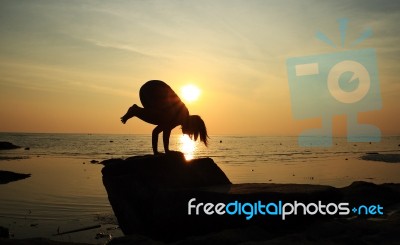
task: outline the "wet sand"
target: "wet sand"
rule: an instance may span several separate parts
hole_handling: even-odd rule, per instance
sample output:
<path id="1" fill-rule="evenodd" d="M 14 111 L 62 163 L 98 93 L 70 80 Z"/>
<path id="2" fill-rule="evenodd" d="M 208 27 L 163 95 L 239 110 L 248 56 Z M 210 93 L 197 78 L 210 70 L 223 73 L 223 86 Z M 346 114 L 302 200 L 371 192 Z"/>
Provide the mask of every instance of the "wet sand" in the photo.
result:
<path id="1" fill-rule="evenodd" d="M 0 169 L 20 173 L 29 173 L 32 177 L 6 184 L 0 186 L 2 196 L 0 200 L 0 226 L 8 228 L 14 239 L 37 237 L 43 237 L 59 241 L 95 243 L 103 243 L 110 238 L 106 235 L 117 236 L 122 236 L 121 230 L 114 228 L 118 227 L 101 180 L 101 165 L 90 164 L 88 160 L 81 160 L 69 158 L 55 158 L 33 157 L 29 159 L 6 161 L 0 161 Z M 54 234 L 95 225 L 101 225 L 100 228 L 58 236 L 54 236 Z M 96 239 L 97 234 L 105 234 L 100 238 Z"/>

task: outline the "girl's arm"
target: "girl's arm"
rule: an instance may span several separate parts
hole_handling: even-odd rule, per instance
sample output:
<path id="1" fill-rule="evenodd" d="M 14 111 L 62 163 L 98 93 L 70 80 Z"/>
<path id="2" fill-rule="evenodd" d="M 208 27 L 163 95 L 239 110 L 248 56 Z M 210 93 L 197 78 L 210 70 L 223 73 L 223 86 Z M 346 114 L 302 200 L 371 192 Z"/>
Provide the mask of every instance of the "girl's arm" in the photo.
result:
<path id="1" fill-rule="evenodd" d="M 157 126 L 153 129 L 152 134 L 152 146 L 154 155 L 158 154 L 158 137 L 159 133 L 163 131 L 161 127 L 159 126 Z"/>
<path id="2" fill-rule="evenodd" d="M 163 132 L 163 141 L 165 153 L 168 153 L 169 151 L 169 140 L 172 129 L 164 129 Z"/>

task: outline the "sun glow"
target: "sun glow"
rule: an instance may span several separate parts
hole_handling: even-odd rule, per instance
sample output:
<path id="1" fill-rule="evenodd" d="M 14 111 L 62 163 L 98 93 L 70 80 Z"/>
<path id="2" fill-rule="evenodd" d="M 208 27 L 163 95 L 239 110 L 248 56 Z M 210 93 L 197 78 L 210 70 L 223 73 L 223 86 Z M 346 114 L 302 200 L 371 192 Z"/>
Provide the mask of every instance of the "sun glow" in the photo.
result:
<path id="1" fill-rule="evenodd" d="M 181 135 L 179 139 L 179 147 L 180 151 L 184 154 L 186 160 L 190 160 L 194 158 L 194 153 L 196 149 L 196 142 L 192 140 L 191 140 L 189 136 L 184 134 L 185 135 Z"/>
<path id="2" fill-rule="evenodd" d="M 184 85 L 186 86 L 182 87 L 181 92 L 182 95 L 184 100 L 190 102 L 197 100 L 200 95 L 200 90 L 197 86 L 190 84 L 188 85 Z"/>

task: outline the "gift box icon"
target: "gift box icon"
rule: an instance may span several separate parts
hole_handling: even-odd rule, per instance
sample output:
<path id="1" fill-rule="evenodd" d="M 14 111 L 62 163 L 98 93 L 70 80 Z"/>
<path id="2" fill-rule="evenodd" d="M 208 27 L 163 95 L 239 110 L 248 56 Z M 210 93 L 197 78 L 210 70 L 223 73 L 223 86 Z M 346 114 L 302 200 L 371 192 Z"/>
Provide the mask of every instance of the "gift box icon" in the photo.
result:
<path id="1" fill-rule="evenodd" d="M 350 50 L 332 53 L 292 58 L 287 59 L 287 69 L 291 100 L 291 105 L 292 113 L 295 119 L 307 119 L 320 117 L 322 120 L 321 128 L 304 130 L 299 137 L 299 144 L 302 146 L 332 146 L 332 122 L 333 116 L 345 114 L 347 117 L 347 139 L 351 142 L 375 142 L 380 141 L 381 134 L 380 129 L 373 125 L 363 124 L 359 124 L 357 120 L 358 113 L 363 112 L 377 110 L 381 109 L 382 105 L 378 76 L 378 71 L 376 61 L 376 54 L 374 49 L 361 49 L 357 50 Z"/>

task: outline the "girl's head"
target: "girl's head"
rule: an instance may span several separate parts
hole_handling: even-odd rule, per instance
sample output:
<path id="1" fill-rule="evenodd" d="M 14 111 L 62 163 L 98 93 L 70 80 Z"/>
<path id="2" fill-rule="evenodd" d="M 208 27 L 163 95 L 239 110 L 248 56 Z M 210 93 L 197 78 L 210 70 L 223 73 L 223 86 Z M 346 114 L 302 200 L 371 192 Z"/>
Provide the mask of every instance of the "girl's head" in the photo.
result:
<path id="1" fill-rule="evenodd" d="M 204 122 L 201 118 L 200 116 L 196 115 L 190 115 L 187 120 L 182 126 L 182 130 L 183 134 L 187 134 L 191 139 L 197 140 L 200 135 L 200 139 L 207 147 L 208 141 L 208 136 L 206 127 Z"/>

